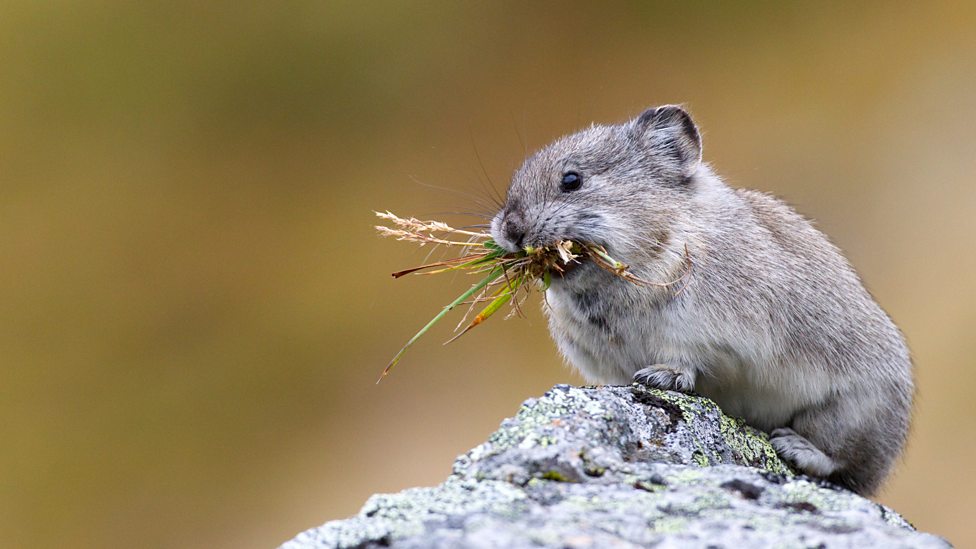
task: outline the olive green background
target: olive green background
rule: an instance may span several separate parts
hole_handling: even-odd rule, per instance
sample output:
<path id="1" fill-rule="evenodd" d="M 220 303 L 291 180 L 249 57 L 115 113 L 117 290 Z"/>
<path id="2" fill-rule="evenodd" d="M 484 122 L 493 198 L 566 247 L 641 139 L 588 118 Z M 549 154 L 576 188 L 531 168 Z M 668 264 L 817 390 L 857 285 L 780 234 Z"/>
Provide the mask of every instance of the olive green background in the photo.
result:
<path id="1" fill-rule="evenodd" d="M 0 5 L 0 524 L 0 545 L 7 547 L 270 547 L 313 525 L 354 513 L 370 493 L 440 482 L 456 455 L 477 444 L 526 399 L 557 383 L 581 383 L 554 352 L 535 298 L 527 320 L 498 318 L 447 348 L 448 321 L 415 347 L 383 385 L 372 384 L 390 355 L 442 305 L 468 286 L 464 276 L 391 280 L 389 272 L 422 262 L 426 251 L 374 237 L 372 209 L 462 223 L 479 222 L 458 213 L 491 211 L 489 184 L 501 191 L 526 152 L 592 121 L 617 122 L 659 103 L 685 102 L 703 129 L 705 156 L 730 183 L 777 193 L 810 217 L 841 246 L 908 337 L 916 360 L 919 392 L 913 436 L 904 460 L 880 497 L 918 525 L 963 546 L 975 544 L 976 477 L 969 473 L 976 453 L 974 412 L 976 175 L 976 11 L 971 3 L 842 3 L 202 2 L 9 2 Z"/>

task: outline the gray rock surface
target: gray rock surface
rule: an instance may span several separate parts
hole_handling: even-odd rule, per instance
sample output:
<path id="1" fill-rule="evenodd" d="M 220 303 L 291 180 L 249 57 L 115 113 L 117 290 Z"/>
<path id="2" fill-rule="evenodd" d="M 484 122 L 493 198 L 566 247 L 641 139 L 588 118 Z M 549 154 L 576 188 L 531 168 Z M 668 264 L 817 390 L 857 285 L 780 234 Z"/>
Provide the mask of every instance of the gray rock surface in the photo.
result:
<path id="1" fill-rule="evenodd" d="M 692 547 L 948 547 L 946 540 L 916 530 L 889 508 L 818 480 L 797 476 L 779 460 L 764 434 L 726 416 L 708 399 L 636 386 L 585 388 L 557 386 L 540 398 L 526 401 L 514 418 L 506 419 L 488 441 L 456 459 L 453 472 L 440 486 L 371 497 L 357 516 L 311 529 L 284 544 L 283 548 L 454 547 L 490 548 L 555 547 L 565 548 Z"/>

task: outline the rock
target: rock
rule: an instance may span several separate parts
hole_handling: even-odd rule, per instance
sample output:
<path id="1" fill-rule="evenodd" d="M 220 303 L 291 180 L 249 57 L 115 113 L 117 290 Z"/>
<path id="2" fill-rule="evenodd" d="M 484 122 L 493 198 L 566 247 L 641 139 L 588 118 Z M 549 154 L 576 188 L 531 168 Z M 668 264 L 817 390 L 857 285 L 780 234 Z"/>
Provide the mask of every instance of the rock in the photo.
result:
<path id="1" fill-rule="evenodd" d="M 917 531 L 893 510 L 822 481 L 794 474 L 777 456 L 763 433 L 725 415 L 708 399 L 636 386 L 583 388 L 557 386 L 540 398 L 526 401 L 514 418 L 506 419 L 488 441 L 456 459 L 453 472 L 440 486 L 371 497 L 357 516 L 311 529 L 284 544 L 283 548 L 452 547 L 492 548 L 549 547 L 571 548 L 680 547 L 948 547 L 946 540 Z"/>

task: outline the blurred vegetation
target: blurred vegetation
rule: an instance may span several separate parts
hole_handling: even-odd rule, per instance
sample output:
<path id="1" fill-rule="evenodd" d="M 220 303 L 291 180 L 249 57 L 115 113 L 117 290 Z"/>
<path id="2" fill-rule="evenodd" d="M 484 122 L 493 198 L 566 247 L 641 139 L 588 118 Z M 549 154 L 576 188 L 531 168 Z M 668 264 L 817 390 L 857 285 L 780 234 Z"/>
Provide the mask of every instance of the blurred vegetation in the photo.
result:
<path id="1" fill-rule="evenodd" d="M 496 323 L 446 349 L 427 337 L 380 387 L 372 382 L 392 354 L 466 279 L 390 281 L 389 272 L 416 263 L 424 253 L 373 236 L 371 209 L 435 216 L 463 225 L 466 212 L 491 213 L 490 184 L 500 191 L 526 152 L 591 121 L 619 121 L 654 103 L 685 102 L 704 128 L 705 155 L 731 183 L 778 193 L 814 219 L 844 248 L 877 297 L 906 332 L 916 357 L 920 389 L 914 435 L 905 461 L 881 498 L 916 524 L 964 546 L 976 544 L 968 519 L 976 508 L 976 479 L 964 473 L 976 455 L 976 425 L 968 419 L 974 383 L 976 185 L 972 128 L 976 126 L 976 11 L 971 3 L 739 4 L 355 2 L 9 2 L 0 5 L 0 340 L 4 363 L 0 373 L 0 546 L 105 546 L 268 547 L 324 520 L 353 514 L 370 493 L 439 482 L 456 454 L 478 443 L 524 400 L 559 382 L 581 381 L 561 365 L 537 310 L 528 319 Z"/>

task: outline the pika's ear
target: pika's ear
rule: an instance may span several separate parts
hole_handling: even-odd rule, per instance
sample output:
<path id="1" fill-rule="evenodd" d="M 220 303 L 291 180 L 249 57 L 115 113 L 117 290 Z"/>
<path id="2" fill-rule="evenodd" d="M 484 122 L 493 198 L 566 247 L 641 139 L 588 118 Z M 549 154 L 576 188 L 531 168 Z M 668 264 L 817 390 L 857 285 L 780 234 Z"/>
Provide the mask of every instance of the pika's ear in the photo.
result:
<path id="1" fill-rule="evenodd" d="M 678 163 L 683 176 L 688 177 L 696 170 L 701 160 L 702 147 L 700 134 L 690 115 L 680 106 L 666 105 L 646 110 L 632 122 L 634 136 L 655 152 L 674 158 Z"/>

